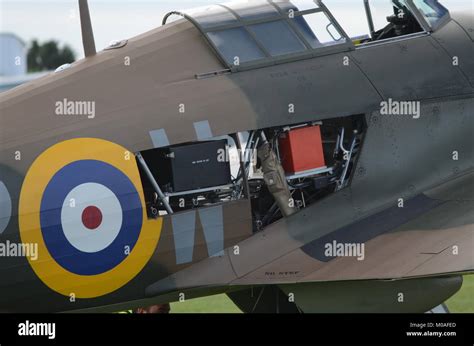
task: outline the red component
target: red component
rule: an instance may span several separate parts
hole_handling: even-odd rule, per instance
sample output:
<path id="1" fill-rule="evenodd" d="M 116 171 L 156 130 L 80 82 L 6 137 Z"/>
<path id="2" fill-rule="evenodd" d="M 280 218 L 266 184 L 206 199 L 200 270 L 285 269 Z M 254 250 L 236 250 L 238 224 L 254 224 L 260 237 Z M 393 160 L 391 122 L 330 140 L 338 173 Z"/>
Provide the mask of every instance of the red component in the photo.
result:
<path id="1" fill-rule="evenodd" d="M 102 214 L 100 210 L 96 207 L 94 206 L 90 206 L 86 208 L 85 208 L 82 214 L 82 221 L 85 227 L 91 230 L 93 230 L 99 227 L 102 222 Z"/>
<path id="2" fill-rule="evenodd" d="M 286 173 L 292 174 L 314 169 L 321 168 L 326 166 L 324 156 L 321 133 L 320 126 L 309 126 L 307 127 L 294 129 L 284 133 L 279 140 L 279 149 L 282 165 Z"/>

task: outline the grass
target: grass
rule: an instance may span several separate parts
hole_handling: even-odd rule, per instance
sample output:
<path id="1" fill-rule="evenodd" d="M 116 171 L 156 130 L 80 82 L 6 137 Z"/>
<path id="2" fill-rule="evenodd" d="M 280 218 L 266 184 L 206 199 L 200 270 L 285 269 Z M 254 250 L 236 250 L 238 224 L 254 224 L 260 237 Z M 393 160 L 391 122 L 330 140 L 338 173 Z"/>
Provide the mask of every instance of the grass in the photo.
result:
<path id="1" fill-rule="evenodd" d="M 222 295 L 218 295 L 193 299 L 182 302 L 171 303 L 171 312 L 174 313 L 241 313 L 240 309 L 224 294 L 220 294 Z"/>
<path id="2" fill-rule="evenodd" d="M 464 279 L 462 287 L 459 292 L 447 301 L 447 305 L 450 311 L 460 313 L 474 313 L 474 275 L 468 275 L 463 277 Z"/>
<path id="3" fill-rule="evenodd" d="M 194 299 L 183 302 L 171 303 L 171 311 L 174 313 L 239 313 L 241 312 L 235 305 L 225 294 Z M 454 313 L 474 313 L 474 275 L 464 276 L 463 286 L 459 292 L 447 301 L 448 308 Z"/>

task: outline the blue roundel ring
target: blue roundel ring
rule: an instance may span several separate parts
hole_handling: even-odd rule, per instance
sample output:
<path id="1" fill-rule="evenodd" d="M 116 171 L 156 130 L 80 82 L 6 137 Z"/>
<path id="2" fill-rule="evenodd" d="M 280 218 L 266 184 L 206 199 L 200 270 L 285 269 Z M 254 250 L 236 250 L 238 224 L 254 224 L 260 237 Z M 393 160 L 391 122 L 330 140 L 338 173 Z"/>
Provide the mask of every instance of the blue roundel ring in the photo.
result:
<path id="1" fill-rule="evenodd" d="M 84 160 L 71 163 L 59 170 L 48 183 L 41 200 L 40 219 L 41 230 L 45 244 L 53 259 L 67 271 L 80 275 L 97 275 L 108 271 L 114 268 L 124 260 L 132 250 L 138 240 L 143 220 L 143 212 L 140 197 L 134 185 L 126 175 L 116 168 L 105 162 L 93 160 Z M 120 203 L 122 215 L 122 224 L 117 236 L 110 245 L 100 251 L 89 253 L 80 251 L 69 242 L 64 234 L 61 217 L 62 210 L 67 196 L 75 187 L 87 183 L 96 183 L 104 186 L 113 192 Z"/>

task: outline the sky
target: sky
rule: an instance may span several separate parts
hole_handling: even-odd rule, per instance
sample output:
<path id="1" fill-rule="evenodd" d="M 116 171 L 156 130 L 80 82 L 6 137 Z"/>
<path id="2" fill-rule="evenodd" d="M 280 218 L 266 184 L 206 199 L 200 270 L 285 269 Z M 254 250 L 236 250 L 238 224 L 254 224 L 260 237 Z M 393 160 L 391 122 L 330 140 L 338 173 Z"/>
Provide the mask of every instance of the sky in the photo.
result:
<path id="1" fill-rule="evenodd" d="M 80 29 L 77 0 L 0 0 L 0 32 L 10 32 L 16 34 L 29 44 L 33 38 L 42 41 L 53 39 L 59 41 L 62 45 L 66 43 L 72 47 L 78 58 L 83 57 Z M 164 15 L 170 11 L 186 9 L 223 2 L 223 0 L 89 0 L 89 4 L 97 49 L 104 49 L 111 41 L 130 38 L 160 26 Z M 325 4 L 333 11 L 336 18 L 351 37 L 350 31 L 358 32 L 365 30 L 366 24 L 362 0 L 325 0 Z M 462 10 L 474 11 L 474 0 L 440 0 L 443 4 L 451 10 Z M 387 0 L 371 0 L 371 3 L 383 2 L 386 4 Z M 385 13 L 380 13 L 380 19 L 385 18 Z"/>

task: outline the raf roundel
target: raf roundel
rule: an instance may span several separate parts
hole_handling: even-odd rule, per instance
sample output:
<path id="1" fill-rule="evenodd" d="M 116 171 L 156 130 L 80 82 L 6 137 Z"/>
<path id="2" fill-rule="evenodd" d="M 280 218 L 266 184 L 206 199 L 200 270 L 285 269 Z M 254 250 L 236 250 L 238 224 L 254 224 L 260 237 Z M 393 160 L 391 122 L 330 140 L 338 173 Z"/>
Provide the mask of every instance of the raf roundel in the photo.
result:
<path id="1" fill-rule="evenodd" d="M 32 268 L 43 282 L 57 292 L 68 296 L 72 294 L 79 298 L 91 298 L 101 296 L 112 292 L 126 284 L 140 272 L 151 257 L 156 247 L 162 227 L 161 219 L 151 221 L 147 219 L 138 169 L 134 160 L 129 157 L 127 150 L 113 143 L 97 139 L 76 139 L 60 143 L 46 150 L 32 165 L 25 179 L 20 197 L 20 231 L 23 243 L 39 243 L 39 257 L 36 261 L 29 259 Z"/>

